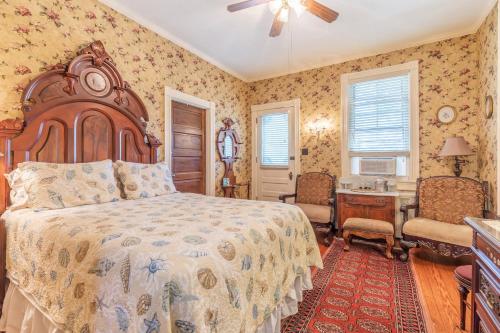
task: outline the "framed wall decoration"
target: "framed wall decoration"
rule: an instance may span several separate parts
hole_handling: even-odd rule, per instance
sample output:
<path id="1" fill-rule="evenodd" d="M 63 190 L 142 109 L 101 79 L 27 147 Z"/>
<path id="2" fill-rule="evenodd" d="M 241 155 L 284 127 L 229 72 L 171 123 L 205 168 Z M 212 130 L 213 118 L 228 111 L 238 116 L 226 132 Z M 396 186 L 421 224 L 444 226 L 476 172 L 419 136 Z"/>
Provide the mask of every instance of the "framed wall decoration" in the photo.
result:
<path id="1" fill-rule="evenodd" d="M 494 103 L 493 99 L 491 95 L 487 95 L 485 101 L 485 108 L 484 110 L 486 119 L 488 119 L 492 117 L 494 108 Z"/>
<path id="2" fill-rule="evenodd" d="M 456 112 L 455 108 L 449 105 L 445 105 L 441 107 L 440 107 L 437 112 L 437 117 L 438 121 L 444 124 L 449 124 L 453 122 L 456 118 Z"/>

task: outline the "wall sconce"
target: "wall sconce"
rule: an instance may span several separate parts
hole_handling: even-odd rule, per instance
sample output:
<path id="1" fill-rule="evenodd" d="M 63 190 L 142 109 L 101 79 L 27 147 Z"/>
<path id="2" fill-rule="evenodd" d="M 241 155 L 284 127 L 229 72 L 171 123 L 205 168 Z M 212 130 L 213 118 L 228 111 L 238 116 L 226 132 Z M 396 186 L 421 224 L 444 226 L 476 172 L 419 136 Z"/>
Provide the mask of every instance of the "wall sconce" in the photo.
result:
<path id="1" fill-rule="evenodd" d="M 321 134 L 331 127 L 330 123 L 328 120 L 324 119 L 319 119 L 314 121 L 309 124 L 309 129 L 314 133 L 316 133 L 316 136 L 318 141 L 320 140 Z"/>

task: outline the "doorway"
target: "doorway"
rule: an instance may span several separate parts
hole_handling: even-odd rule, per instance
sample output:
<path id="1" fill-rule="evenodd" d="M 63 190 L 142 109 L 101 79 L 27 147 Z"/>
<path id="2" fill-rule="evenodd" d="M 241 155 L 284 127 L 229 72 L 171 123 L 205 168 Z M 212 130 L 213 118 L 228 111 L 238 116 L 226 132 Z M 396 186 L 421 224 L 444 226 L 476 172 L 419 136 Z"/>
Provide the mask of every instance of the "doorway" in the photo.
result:
<path id="1" fill-rule="evenodd" d="M 178 191 L 211 195 L 215 195 L 215 104 L 167 87 L 165 102 L 165 158 L 172 171 L 174 183 Z"/>
<path id="2" fill-rule="evenodd" d="M 300 171 L 299 126 L 299 118 L 300 100 L 289 101 L 252 106 L 252 186 L 252 198 L 256 200 L 273 201 L 279 201 L 279 194 L 294 193 L 296 176 Z"/>
<path id="3" fill-rule="evenodd" d="M 206 157 L 205 143 L 206 139 L 205 109 L 174 101 L 172 101 L 172 156 L 171 160 L 173 181 L 175 186 L 178 191 L 202 194 L 206 193 L 205 161 Z"/>

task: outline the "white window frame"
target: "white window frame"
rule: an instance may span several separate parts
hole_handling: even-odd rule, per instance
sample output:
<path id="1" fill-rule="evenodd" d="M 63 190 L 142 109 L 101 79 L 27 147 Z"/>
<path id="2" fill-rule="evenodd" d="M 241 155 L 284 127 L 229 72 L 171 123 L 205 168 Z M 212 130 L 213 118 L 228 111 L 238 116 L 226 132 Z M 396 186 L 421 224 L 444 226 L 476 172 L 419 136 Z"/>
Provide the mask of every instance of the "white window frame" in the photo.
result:
<path id="1" fill-rule="evenodd" d="M 410 132 L 410 151 L 407 177 L 398 177 L 398 180 L 414 182 L 419 176 L 419 65 L 418 61 L 412 61 L 403 64 L 350 73 L 341 75 L 341 107 L 342 111 L 341 142 L 341 151 L 342 177 L 351 177 L 351 161 L 349 153 L 349 90 L 351 85 L 358 82 L 381 79 L 400 75 L 409 74 L 410 78 L 409 96 L 410 100 L 409 104 L 410 108 L 410 124 L 409 128 Z M 376 156 L 382 156 L 385 154 L 381 153 Z"/>

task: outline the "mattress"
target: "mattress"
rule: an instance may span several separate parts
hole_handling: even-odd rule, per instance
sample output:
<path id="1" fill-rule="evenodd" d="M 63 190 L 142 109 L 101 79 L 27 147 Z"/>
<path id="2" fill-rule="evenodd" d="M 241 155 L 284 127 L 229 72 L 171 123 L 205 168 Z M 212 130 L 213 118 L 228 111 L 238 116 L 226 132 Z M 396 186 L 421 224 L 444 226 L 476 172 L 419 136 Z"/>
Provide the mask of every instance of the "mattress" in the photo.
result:
<path id="1" fill-rule="evenodd" d="M 308 272 L 311 265 L 322 269 L 322 262 L 311 225 L 301 210 L 291 205 L 275 203 L 209 197 L 193 194 L 178 193 L 159 197 L 44 211 L 23 210 L 7 212 L 3 215 L 7 229 L 7 270 L 12 283 L 60 330 L 81 332 L 254 332 L 273 316 L 302 278 L 309 280 Z"/>

